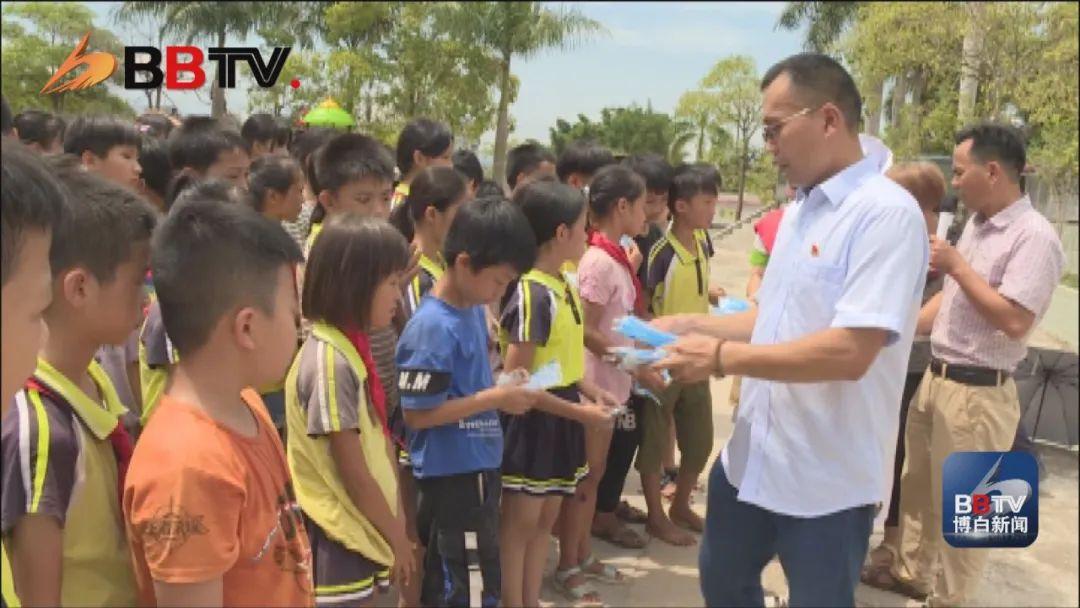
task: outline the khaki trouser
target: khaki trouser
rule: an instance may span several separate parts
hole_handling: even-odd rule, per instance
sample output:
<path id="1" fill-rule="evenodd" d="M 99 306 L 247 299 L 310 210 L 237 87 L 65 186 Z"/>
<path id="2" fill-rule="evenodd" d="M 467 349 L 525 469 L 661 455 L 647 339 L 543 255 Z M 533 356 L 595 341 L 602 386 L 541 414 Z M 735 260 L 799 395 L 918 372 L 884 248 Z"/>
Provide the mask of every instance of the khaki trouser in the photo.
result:
<path id="1" fill-rule="evenodd" d="M 900 552 L 893 568 L 894 576 L 929 594 L 934 605 L 959 605 L 967 599 L 984 566 L 987 549 L 955 548 L 945 542 L 942 532 L 942 469 L 947 456 L 956 451 L 1008 451 L 1013 443 L 1020 415 L 1016 386 L 1011 378 L 998 387 L 973 387 L 934 375 L 926 371 L 909 411 L 905 433 L 906 459 L 901 477 L 900 508 Z M 936 577 L 933 569 L 938 557 L 941 561 L 941 570 Z"/>

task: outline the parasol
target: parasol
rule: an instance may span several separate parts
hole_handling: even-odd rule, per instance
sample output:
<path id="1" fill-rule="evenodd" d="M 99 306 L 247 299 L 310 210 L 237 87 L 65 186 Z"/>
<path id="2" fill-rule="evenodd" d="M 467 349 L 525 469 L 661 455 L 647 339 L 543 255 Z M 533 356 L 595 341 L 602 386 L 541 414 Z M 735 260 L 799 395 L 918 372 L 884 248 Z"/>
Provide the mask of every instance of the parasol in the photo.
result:
<path id="1" fill-rule="evenodd" d="M 302 117 L 302 121 L 310 126 L 328 127 L 347 128 L 355 126 L 355 121 L 353 117 L 329 97 L 312 110 Z"/>
<path id="2" fill-rule="evenodd" d="M 1017 368 L 1015 375 L 1021 410 L 1020 426 L 1032 439 L 1070 447 L 1078 445 L 1080 431 L 1080 401 L 1078 383 L 1078 354 L 1054 349 L 1031 348 L 1027 357 Z"/>

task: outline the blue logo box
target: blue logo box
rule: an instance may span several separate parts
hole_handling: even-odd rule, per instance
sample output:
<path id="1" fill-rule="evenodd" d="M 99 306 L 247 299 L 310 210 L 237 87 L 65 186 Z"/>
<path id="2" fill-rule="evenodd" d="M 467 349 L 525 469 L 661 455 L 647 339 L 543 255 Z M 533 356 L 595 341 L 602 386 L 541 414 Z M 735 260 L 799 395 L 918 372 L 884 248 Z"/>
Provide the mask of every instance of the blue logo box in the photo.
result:
<path id="1" fill-rule="evenodd" d="M 1038 536 L 1038 468 L 1035 459 L 1029 454 L 1018 452 L 955 452 L 946 458 L 943 466 L 942 489 L 942 531 L 945 539 L 951 546 L 961 548 L 1026 547 L 1032 544 Z"/>

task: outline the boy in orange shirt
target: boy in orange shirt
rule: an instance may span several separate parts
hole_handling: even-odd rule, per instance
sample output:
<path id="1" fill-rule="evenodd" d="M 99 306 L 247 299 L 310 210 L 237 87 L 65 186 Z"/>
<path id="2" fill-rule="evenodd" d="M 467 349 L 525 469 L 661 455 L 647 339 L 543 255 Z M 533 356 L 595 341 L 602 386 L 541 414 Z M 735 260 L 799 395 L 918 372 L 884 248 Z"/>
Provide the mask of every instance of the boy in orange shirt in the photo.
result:
<path id="1" fill-rule="evenodd" d="M 253 386 L 266 386 L 282 379 L 296 349 L 298 306 L 292 269 L 301 258 L 298 246 L 279 225 L 245 206 L 210 193 L 178 202 L 162 224 L 153 242 L 151 265 L 165 328 L 180 356 L 170 383 L 135 450 L 125 484 L 123 506 L 142 604 L 198 606 L 243 605 L 309 606 L 313 604 L 310 550 L 293 492 L 281 442 Z"/>

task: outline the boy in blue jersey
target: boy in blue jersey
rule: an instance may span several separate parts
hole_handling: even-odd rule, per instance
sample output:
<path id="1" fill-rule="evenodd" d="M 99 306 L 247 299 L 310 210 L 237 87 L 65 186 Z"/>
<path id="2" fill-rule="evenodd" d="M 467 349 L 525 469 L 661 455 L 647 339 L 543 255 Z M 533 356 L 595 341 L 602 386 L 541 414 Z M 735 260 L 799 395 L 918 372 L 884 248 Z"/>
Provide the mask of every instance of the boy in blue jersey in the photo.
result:
<path id="1" fill-rule="evenodd" d="M 425 606 L 470 606 L 465 531 L 475 532 L 483 583 L 482 606 L 499 605 L 501 581 L 498 541 L 503 435 L 498 411 L 520 415 L 546 394 L 516 386 L 495 387 L 487 351 L 488 334 L 483 306 L 503 295 L 509 283 L 532 265 L 536 252 L 535 239 L 528 221 L 511 203 L 494 196 L 465 203 L 456 214 L 443 248 L 448 267 L 405 327 L 397 349 L 401 403 L 409 433 L 409 450 L 419 488 L 418 526 L 420 539 L 428 547 L 421 600 Z"/>

